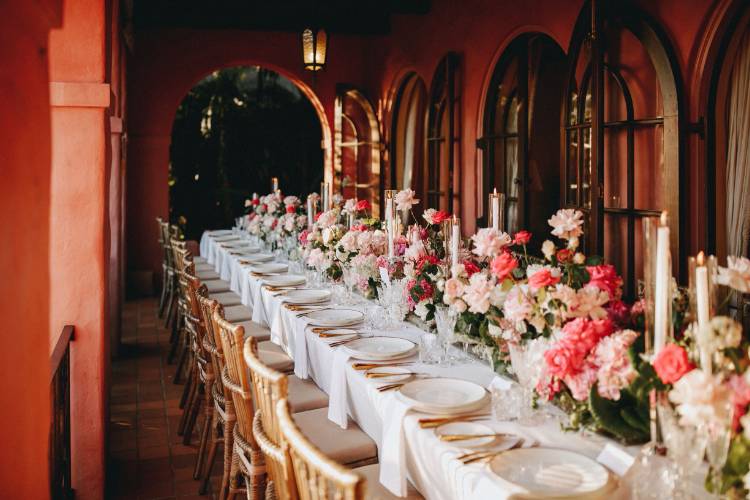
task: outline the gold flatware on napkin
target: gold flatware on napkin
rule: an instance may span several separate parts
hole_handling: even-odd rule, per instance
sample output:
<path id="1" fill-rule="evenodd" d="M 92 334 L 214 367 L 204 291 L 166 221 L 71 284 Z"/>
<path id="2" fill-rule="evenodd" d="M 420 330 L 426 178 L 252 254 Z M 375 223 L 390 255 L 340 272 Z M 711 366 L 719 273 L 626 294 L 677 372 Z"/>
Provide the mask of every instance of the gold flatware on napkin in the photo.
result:
<path id="1" fill-rule="evenodd" d="M 392 363 L 370 363 L 356 362 L 351 365 L 353 369 L 359 371 L 363 371 L 381 367 L 394 367 L 399 366 L 410 365 L 414 363 L 412 360 L 408 362 Z"/>
<path id="2" fill-rule="evenodd" d="M 354 334 L 356 334 L 356 332 L 352 332 L 348 333 L 317 333 L 318 337 L 323 338 L 328 338 L 344 336 L 350 336 Z"/>
<path id="3" fill-rule="evenodd" d="M 440 440 L 448 442 L 469 440 L 479 438 L 495 437 L 508 436 L 508 433 L 490 433 L 486 434 L 441 434 L 438 436 Z"/>
<path id="4" fill-rule="evenodd" d="M 519 438 L 519 441 L 509 448 L 501 450 L 489 451 L 484 451 L 469 453 L 459 456 L 458 459 L 462 461 L 466 465 L 482 460 L 490 459 L 508 451 L 520 448 L 524 445 L 524 440 Z"/>
<path id="5" fill-rule="evenodd" d="M 394 389 L 398 389 L 404 385 L 403 383 L 398 383 L 394 384 L 391 384 L 382 386 L 377 388 L 378 392 L 383 392 Z"/>
<path id="6" fill-rule="evenodd" d="M 330 343 L 329 346 L 332 347 L 336 347 L 342 345 L 358 340 L 363 337 L 356 335 L 357 336 L 349 339 L 343 340 L 342 340 Z"/>
<path id="7" fill-rule="evenodd" d="M 490 416 L 489 414 L 472 414 L 470 415 L 465 415 L 449 417 L 431 418 L 425 418 L 419 419 L 419 424 L 421 428 L 435 428 L 449 423 L 473 420 L 478 419 L 484 419 Z"/>
<path id="8" fill-rule="evenodd" d="M 366 378 L 384 378 L 397 376 L 416 375 L 421 375 L 421 373 L 413 372 L 404 372 L 400 373 L 392 372 L 389 373 L 385 372 L 366 372 L 365 375 Z"/>

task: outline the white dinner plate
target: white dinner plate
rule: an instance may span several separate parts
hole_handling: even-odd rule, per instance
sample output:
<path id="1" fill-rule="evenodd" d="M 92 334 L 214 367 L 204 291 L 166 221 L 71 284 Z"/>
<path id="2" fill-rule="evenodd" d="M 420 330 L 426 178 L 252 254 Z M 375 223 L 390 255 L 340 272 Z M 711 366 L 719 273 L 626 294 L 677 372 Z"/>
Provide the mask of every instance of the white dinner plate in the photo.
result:
<path id="1" fill-rule="evenodd" d="M 257 264 L 269 262 L 273 260 L 274 256 L 271 254 L 258 253 L 258 254 L 249 255 L 241 260 L 243 260 L 251 264 Z"/>
<path id="2" fill-rule="evenodd" d="M 261 264 L 259 263 L 254 265 L 250 267 L 250 271 L 257 274 L 274 274 L 283 273 L 287 272 L 288 268 L 288 264 L 278 263 L 272 263 L 270 262 Z"/>
<path id="3" fill-rule="evenodd" d="M 346 345 L 346 348 L 350 353 L 352 357 L 363 360 L 383 360 L 399 358 L 411 353 L 415 350 L 416 346 L 414 343 L 408 340 L 395 337 L 367 337 L 352 342 Z"/>
<path id="4" fill-rule="evenodd" d="M 208 232 L 211 236 L 219 237 L 233 234 L 233 231 L 230 229 L 225 229 L 221 230 L 213 230 Z"/>
<path id="5" fill-rule="evenodd" d="M 410 382 L 401 387 L 398 393 L 400 397 L 408 402 L 418 411 L 441 414 L 455 414 L 472 411 L 477 409 L 485 404 L 488 396 L 486 389 L 478 384 L 464 380 L 448 378 L 434 378 L 430 379 L 421 379 Z"/>
<path id="6" fill-rule="evenodd" d="M 359 311 L 351 309 L 323 309 L 312 311 L 304 316 L 309 319 L 311 324 L 319 326 L 350 326 L 362 322 L 364 318 L 364 314 Z"/>
<path id="7" fill-rule="evenodd" d="M 299 275 L 281 274 L 283 275 L 271 276 L 264 280 L 265 284 L 276 287 L 296 286 L 305 284 L 306 280 L 305 276 Z M 268 264 L 266 266 L 272 266 L 275 264 Z"/>
<path id="8" fill-rule="evenodd" d="M 602 465 L 583 455 L 567 450 L 543 448 L 521 448 L 505 452 L 495 457 L 490 464 L 491 471 L 508 482 L 524 489 L 526 493 L 537 498 L 552 497 L 558 498 L 563 497 L 575 498 L 596 492 L 606 487 L 609 479 L 608 471 Z"/>
<path id="9" fill-rule="evenodd" d="M 214 241 L 221 243 L 224 243 L 232 241 L 239 240 L 239 236 L 237 235 L 225 235 L 227 236 L 222 236 L 214 238 Z"/>
<path id="10" fill-rule="evenodd" d="M 253 257 L 260 252 L 260 248 L 256 246 L 244 246 L 242 247 L 233 248 L 232 251 L 233 254 L 239 254 L 240 258 L 246 256 Z"/>
<path id="11" fill-rule="evenodd" d="M 478 448 L 492 446 L 493 451 L 502 451 L 508 449 L 517 444 L 521 438 L 518 436 L 488 436 L 497 432 L 487 425 L 477 422 L 451 422 L 438 427 L 434 430 L 436 435 L 454 435 L 458 434 L 477 435 L 484 435 L 488 437 L 477 438 L 450 442 L 450 444 L 463 448 Z"/>
<path id="12" fill-rule="evenodd" d="M 412 369 L 398 366 L 384 366 L 367 370 L 366 374 L 390 374 L 387 376 L 381 376 L 370 379 L 378 382 L 384 382 L 388 383 L 401 382 L 405 381 L 412 377 Z"/>
<path id="13" fill-rule="evenodd" d="M 318 304 L 329 300 L 331 296 L 331 291 L 327 290 L 311 289 L 302 289 L 298 290 L 290 290 L 282 294 L 281 296 L 286 303 L 293 304 Z"/>

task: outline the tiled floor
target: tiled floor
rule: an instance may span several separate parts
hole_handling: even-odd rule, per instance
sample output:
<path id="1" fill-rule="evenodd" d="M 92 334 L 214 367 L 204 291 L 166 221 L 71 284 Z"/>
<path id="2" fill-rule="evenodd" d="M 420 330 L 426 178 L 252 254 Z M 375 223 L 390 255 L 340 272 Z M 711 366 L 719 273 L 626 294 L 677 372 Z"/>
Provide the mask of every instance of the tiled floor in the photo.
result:
<path id="1" fill-rule="evenodd" d="M 192 478 L 197 450 L 197 434 L 193 437 L 191 446 L 182 445 L 182 436 L 177 436 L 176 429 L 182 412 L 178 406 L 183 387 L 172 382 L 175 366 L 166 363 L 169 341 L 169 331 L 163 328 L 163 321 L 157 318 L 157 303 L 154 298 L 126 303 L 123 312 L 122 352 L 112 366 L 112 385 L 110 415 L 108 498 L 121 499 L 213 498 L 210 494 L 202 497 L 197 494 L 199 483 Z M 215 466 L 211 490 L 215 491 L 220 480 L 221 466 L 218 462 Z"/>

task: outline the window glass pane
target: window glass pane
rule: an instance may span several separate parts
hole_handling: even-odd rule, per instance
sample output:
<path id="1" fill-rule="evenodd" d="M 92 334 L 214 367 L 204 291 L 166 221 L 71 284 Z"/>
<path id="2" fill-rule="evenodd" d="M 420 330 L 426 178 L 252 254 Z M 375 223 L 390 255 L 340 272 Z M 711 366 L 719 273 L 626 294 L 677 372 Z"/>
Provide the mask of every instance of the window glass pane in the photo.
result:
<path id="1" fill-rule="evenodd" d="M 628 181 L 627 164 L 627 128 L 606 128 L 604 135 L 604 206 L 610 208 L 627 208 L 627 185 Z"/>
<path id="2" fill-rule="evenodd" d="M 608 122 L 623 121 L 628 119 L 626 103 L 623 92 L 616 78 L 612 71 L 605 71 L 605 75 L 604 82 L 605 86 L 604 91 L 604 121 Z"/>
<path id="3" fill-rule="evenodd" d="M 665 206 L 664 191 L 661 180 L 664 167 L 663 144 L 663 128 L 660 124 L 655 126 L 641 127 L 635 129 L 634 140 L 634 146 L 635 174 L 634 178 L 635 194 L 635 208 L 644 209 L 662 210 Z M 676 197 L 678 186 L 673 186 L 670 194 Z"/>
<path id="4" fill-rule="evenodd" d="M 513 234 L 519 230 L 518 224 L 519 216 L 519 204 L 517 199 L 506 199 L 506 226 L 505 231 Z"/>
<path id="5" fill-rule="evenodd" d="M 622 277 L 627 278 L 629 272 L 628 267 L 628 238 L 627 223 L 628 217 L 619 215 L 610 214 L 606 214 L 604 218 L 604 257 L 608 263 L 613 264 Z"/>
<path id="6" fill-rule="evenodd" d="M 518 83 L 518 56 L 516 55 L 509 63 L 500 83 L 497 88 L 497 93 L 494 120 L 492 134 L 500 133 L 506 130 L 506 114 L 508 109 L 509 103 L 514 97 L 517 91 Z"/>
<path id="7" fill-rule="evenodd" d="M 578 123 L 578 93 L 574 91 L 570 93 L 568 106 L 569 106 L 568 112 L 567 123 L 571 125 Z"/>
<path id="8" fill-rule="evenodd" d="M 508 106 L 507 111 L 507 116 L 505 130 L 508 133 L 518 133 L 518 101 L 516 96 L 514 96 Z"/>
<path id="9" fill-rule="evenodd" d="M 506 196 L 511 197 L 519 197 L 519 186 L 520 186 L 518 158 L 518 137 L 510 137 L 505 140 L 505 172 L 506 176 L 505 180 L 506 192 Z"/>
<path id="10" fill-rule="evenodd" d="M 584 128 L 586 129 L 581 129 L 580 134 L 583 138 L 583 160 L 581 176 L 581 189 L 583 201 L 583 205 L 589 209 L 591 206 L 591 183 L 592 173 L 591 150 L 591 140 L 592 142 L 591 127 Z"/>
<path id="11" fill-rule="evenodd" d="M 573 130 L 567 131 L 567 146 L 568 150 L 567 154 L 566 177 L 567 184 L 566 189 L 566 203 L 572 205 L 577 204 L 578 183 L 577 178 L 578 168 L 579 130 Z"/>

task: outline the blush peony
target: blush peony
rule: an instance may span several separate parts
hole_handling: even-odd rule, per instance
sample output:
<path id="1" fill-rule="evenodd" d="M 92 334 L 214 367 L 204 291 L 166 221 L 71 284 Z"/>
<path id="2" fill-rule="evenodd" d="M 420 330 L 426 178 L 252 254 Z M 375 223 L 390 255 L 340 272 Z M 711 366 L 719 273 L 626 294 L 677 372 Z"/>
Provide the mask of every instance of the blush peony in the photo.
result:
<path id="1" fill-rule="evenodd" d="M 583 234 L 582 225 L 583 227 L 583 213 L 574 209 L 559 209 L 548 221 L 549 225 L 553 227 L 552 234 L 562 239 L 567 240 L 571 238 L 577 238 Z"/>

